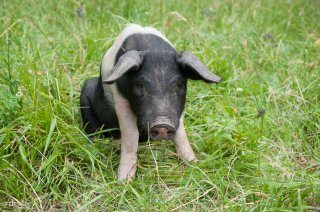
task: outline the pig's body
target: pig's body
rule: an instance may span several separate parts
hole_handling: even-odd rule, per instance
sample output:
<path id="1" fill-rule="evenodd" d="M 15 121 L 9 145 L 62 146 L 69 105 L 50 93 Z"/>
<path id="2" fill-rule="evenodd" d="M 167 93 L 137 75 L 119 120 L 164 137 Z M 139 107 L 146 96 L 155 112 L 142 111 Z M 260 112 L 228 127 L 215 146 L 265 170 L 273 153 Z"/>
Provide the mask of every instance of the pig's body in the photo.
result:
<path id="1" fill-rule="evenodd" d="M 185 105 L 187 79 L 200 79 L 209 82 L 218 82 L 222 79 L 212 73 L 192 54 L 188 52 L 177 52 L 171 43 L 158 31 L 152 28 L 130 25 L 117 37 L 112 47 L 105 54 L 102 61 L 100 77 L 87 80 L 81 94 L 80 106 L 83 120 L 86 125 L 86 133 L 92 133 L 101 129 L 120 128 L 120 131 L 113 131 L 104 133 L 108 136 L 119 137 L 121 131 L 121 158 L 118 173 L 118 179 L 128 178 L 134 174 L 136 166 L 138 141 L 155 140 L 172 140 L 176 143 L 177 152 L 182 158 L 188 161 L 196 159 L 184 130 L 182 113 Z"/>

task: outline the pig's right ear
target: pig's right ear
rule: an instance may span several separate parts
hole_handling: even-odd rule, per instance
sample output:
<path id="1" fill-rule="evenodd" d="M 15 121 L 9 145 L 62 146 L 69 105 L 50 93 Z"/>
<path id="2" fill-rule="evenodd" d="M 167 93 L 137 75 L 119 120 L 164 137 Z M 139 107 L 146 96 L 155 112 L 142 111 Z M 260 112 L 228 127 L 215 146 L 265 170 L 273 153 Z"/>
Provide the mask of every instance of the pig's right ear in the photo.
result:
<path id="1" fill-rule="evenodd" d="M 140 52 L 135 50 L 131 50 L 121 56 L 118 61 L 109 74 L 103 81 L 103 83 L 110 84 L 111 84 L 123 75 L 128 72 L 133 70 L 137 70 L 139 68 L 143 61 L 143 52 Z"/>
<path id="2" fill-rule="evenodd" d="M 219 83 L 222 79 L 222 78 L 216 75 L 209 70 L 208 69 L 195 55 L 190 52 L 184 51 L 180 52 L 178 52 L 177 57 L 177 61 L 180 66 L 185 73 L 187 74 L 188 78 L 195 80 L 203 80 L 207 82 L 214 83 Z"/>

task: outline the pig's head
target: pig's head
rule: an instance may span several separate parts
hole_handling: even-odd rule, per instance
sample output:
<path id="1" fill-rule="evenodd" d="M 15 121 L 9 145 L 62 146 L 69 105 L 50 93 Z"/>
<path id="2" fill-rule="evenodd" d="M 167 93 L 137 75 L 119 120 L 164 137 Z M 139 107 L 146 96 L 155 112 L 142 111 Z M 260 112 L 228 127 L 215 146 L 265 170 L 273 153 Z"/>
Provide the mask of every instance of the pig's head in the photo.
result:
<path id="1" fill-rule="evenodd" d="M 103 82 L 109 84 L 116 82 L 119 93 L 128 99 L 132 110 L 135 114 L 137 118 L 137 125 L 141 137 L 145 139 L 149 137 L 153 140 L 172 140 L 179 125 L 179 120 L 183 111 L 185 103 L 187 87 L 187 79 L 200 80 L 212 83 L 217 83 L 222 79 L 209 71 L 206 67 L 196 56 L 189 52 L 159 51 L 139 51 L 131 50 L 121 56 L 108 77 Z"/>

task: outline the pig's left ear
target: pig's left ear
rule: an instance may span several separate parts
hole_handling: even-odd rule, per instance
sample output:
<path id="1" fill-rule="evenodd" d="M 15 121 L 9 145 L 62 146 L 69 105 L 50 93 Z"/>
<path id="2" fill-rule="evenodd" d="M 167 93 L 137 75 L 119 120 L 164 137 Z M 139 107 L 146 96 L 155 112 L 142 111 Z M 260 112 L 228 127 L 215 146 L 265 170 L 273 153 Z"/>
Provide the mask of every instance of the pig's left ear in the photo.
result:
<path id="1" fill-rule="evenodd" d="M 110 84 L 111 84 L 123 75 L 129 71 L 133 70 L 137 70 L 139 68 L 143 61 L 143 52 L 140 52 L 135 50 L 131 50 L 121 56 L 116 64 L 111 71 L 111 72 L 104 80 L 103 78 L 103 83 Z"/>
<path id="2" fill-rule="evenodd" d="M 187 73 L 188 78 L 195 80 L 203 80 L 207 82 L 214 83 L 219 83 L 222 79 L 222 78 L 212 73 L 195 55 L 190 52 L 184 51 L 182 51 L 177 53 L 177 62 L 180 66 L 183 71 Z"/>

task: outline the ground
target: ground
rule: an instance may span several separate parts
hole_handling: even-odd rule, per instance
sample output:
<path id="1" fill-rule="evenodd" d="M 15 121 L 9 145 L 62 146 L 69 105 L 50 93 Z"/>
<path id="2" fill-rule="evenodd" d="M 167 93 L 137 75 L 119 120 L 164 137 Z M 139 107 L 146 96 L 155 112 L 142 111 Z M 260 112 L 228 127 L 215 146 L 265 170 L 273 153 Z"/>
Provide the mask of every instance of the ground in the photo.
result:
<path id="1" fill-rule="evenodd" d="M 169 1 L 162 0 L 94 1 L 69 1 L 1 0 L 0 17 L 0 210 L 54 211 L 58 210 L 101 211 L 170 211 L 248 211 L 288 211 L 320 210 L 320 70 L 319 66 L 320 40 L 320 2 L 315 0 L 286 0 L 238 1 L 226 0 L 204 1 L 199 0 Z M 90 141 L 84 133 L 79 112 L 79 101 L 80 91 L 85 79 L 98 75 L 101 58 L 121 30 L 130 22 L 157 28 L 164 33 L 179 50 L 187 50 L 194 53 L 215 73 L 223 77 L 223 82 L 214 85 L 195 81 L 189 81 L 185 117 L 185 126 L 199 161 L 189 164 L 177 159 L 173 143 L 169 141 L 144 143 L 139 146 L 137 177 L 129 183 L 116 181 L 116 173 L 119 162 L 119 144 L 116 140 L 100 138 Z"/>

